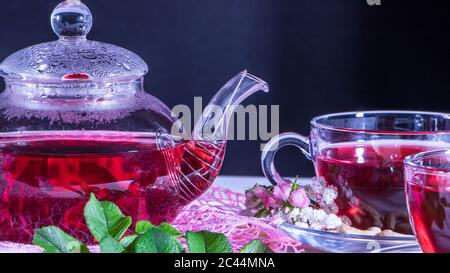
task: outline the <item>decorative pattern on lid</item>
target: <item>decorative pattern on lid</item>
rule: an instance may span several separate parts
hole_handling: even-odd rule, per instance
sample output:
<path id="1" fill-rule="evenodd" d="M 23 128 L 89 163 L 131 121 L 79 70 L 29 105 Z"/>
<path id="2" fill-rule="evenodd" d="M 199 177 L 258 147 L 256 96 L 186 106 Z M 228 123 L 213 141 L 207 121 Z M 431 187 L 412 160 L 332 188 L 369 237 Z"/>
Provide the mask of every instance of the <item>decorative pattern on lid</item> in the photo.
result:
<path id="1" fill-rule="evenodd" d="M 69 81 L 87 81 L 109 83 L 128 81 L 140 78 L 148 72 L 148 66 L 140 57 L 130 51 L 120 47 L 109 44 L 87 40 L 86 38 L 92 26 L 92 16 L 89 8 L 78 0 L 66 0 L 57 6 L 51 15 L 51 22 L 54 32 L 59 36 L 59 40 L 32 46 L 19 51 L 8 57 L 0 66 L 0 74 L 8 80 L 17 80 L 35 83 L 52 84 L 63 83 Z"/>

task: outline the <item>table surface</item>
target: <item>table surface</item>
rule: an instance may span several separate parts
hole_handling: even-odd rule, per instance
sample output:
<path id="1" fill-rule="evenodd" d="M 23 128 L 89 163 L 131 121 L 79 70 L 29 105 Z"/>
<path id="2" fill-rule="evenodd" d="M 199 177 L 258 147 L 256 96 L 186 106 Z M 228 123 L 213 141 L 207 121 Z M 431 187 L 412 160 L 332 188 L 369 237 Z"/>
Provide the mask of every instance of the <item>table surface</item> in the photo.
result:
<path id="1" fill-rule="evenodd" d="M 220 176 L 215 180 L 214 185 L 232 190 L 236 192 L 243 193 L 248 189 L 252 187 L 257 183 L 263 185 L 270 185 L 270 182 L 264 177 L 239 176 Z"/>

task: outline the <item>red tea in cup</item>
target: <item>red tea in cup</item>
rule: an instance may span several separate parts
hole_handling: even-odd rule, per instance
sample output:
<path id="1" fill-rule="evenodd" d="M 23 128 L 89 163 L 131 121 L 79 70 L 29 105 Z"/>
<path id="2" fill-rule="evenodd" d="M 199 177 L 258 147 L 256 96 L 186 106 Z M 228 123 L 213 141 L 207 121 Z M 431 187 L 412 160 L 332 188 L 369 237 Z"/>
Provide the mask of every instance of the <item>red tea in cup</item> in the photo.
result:
<path id="1" fill-rule="evenodd" d="M 403 233 L 411 233 L 406 207 L 404 192 L 403 159 L 409 155 L 438 148 L 437 144 L 432 142 L 414 141 L 381 140 L 377 141 L 356 142 L 332 145 L 322 150 L 316 158 L 315 164 L 318 175 L 325 178 L 328 184 L 334 185 L 338 188 L 339 194 L 337 201 L 341 215 L 346 215 L 352 220 L 352 224 L 360 228 L 365 229 L 375 226 Z"/>

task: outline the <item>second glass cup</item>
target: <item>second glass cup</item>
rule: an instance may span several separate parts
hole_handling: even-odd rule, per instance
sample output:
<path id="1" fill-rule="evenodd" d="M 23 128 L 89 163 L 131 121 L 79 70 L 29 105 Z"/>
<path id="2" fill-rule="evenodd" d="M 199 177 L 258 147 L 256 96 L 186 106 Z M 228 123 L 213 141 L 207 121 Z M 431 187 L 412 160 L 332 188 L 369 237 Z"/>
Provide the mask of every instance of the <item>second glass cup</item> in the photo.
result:
<path id="1" fill-rule="evenodd" d="M 424 252 L 429 253 L 450 253 L 450 150 L 439 150 L 421 153 L 405 158 L 405 165 L 406 196 L 412 225 L 417 238 Z"/>
<path id="2" fill-rule="evenodd" d="M 311 134 L 309 138 L 293 133 L 282 134 L 274 138 L 266 147 L 262 157 L 263 170 L 267 178 L 274 184 L 279 183 L 286 180 L 275 170 L 274 159 L 277 150 L 289 145 L 298 147 L 315 165 L 316 175 L 325 179 L 326 183 L 337 187 L 339 196 L 337 202 L 341 216 L 347 216 L 354 226 L 361 229 L 372 227 L 387 229 L 406 234 L 413 234 L 409 222 L 404 191 L 403 159 L 408 156 L 416 153 L 450 147 L 450 115 L 442 113 L 387 111 L 357 112 L 332 114 L 314 118 L 311 123 Z"/>

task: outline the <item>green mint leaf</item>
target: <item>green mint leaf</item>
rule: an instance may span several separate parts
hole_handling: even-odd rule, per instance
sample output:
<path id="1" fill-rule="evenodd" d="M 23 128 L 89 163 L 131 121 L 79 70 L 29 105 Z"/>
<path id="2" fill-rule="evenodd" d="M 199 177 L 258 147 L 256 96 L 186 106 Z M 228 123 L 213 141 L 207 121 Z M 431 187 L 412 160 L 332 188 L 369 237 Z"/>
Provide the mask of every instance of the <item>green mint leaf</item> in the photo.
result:
<path id="1" fill-rule="evenodd" d="M 127 236 L 121 239 L 119 243 L 125 248 L 128 248 L 138 237 L 138 235 L 129 235 L 131 236 Z"/>
<path id="2" fill-rule="evenodd" d="M 115 240 L 119 240 L 128 229 L 132 223 L 131 217 L 125 217 L 125 216 L 116 205 L 110 202 L 102 202 L 98 201 L 93 193 L 92 193 L 89 201 L 86 205 L 84 209 L 84 214 L 87 226 L 96 240 L 99 242 L 101 242 L 103 238 L 109 235 Z"/>
<path id="3" fill-rule="evenodd" d="M 158 228 L 154 228 L 149 231 L 152 235 L 154 239 L 155 244 L 159 253 L 178 253 L 182 252 L 183 248 L 183 247 L 179 241 L 175 237 L 168 233 Z"/>
<path id="4" fill-rule="evenodd" d="M 158 251 L 155 244 L 153 236 L 151 233 L 145 233 L 147 234 L 140 235 L 131 243 L 127 249 L 128 254 L 129 253 L 158 253 Z"/>
<path id="5" fill-rule="evenodd" d="M 184 252 L 183 246 L 177 239 L 166 232 L 155 227 L 153 227 L 146 233 L 138 236 L 133 242 L 127 250 L 128 252 L 139 253 L 179 253 Z"/>
<path id="6" fill-rule="evenodd" d="M 100 241 L 100 248 L 102 253 L 120 253 L 124 252 L 125 248 L 123 245 L 118 242 L 113 238 L 111 236 L 107 235 Z"/>
<path id="7" fill-rule="evenodd" d="M 45 227 L 40 229 L 36 230 L 33 238 L 33 244 L 40 247 L 44 249 L 45 253 L 90 253 L 87 247 L 79 241 L 73 237 L 67 234 L 62 230 L 56 227 Z"/>
<path id="8" fill-rule="evenodd" d="M 159 226 L 159 230 L 160 229 L 171 235 L 176 237 L 180 237 L 184 235 L 174 227 L 171 225 L 167 223 L 163 223 Z"/>
<path id="9" fill-rule="evenodd" d="M 262 241 L 258 240 L 255 240 L 251 242 L 244 246 L 240 252 L 241 253 L 270 253 L 271 251 Z"/>
<path id="10" fill-rule="evenodd" d="M 198 232 L 194 232 L 188 231 L 186 234 L 187 242 L 188 248 L 189 246 L 190 253 L 232 253 L 232 247 L 226 236 L 222 234 L 215 233 L 204 231 Z"/>
<path id="11" fill-rule="evenodd" d="M 136 234 L 142 235 L 146 233 L 152 228 L 155 226 L 148 221 L 139 221 L 136 225 L 135 230 Z"/>

